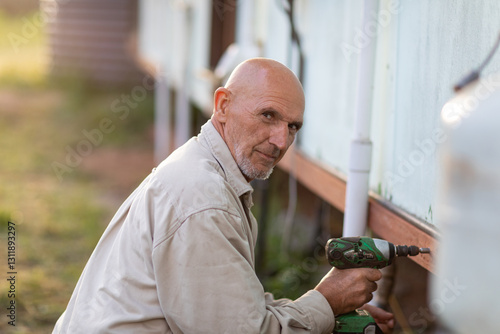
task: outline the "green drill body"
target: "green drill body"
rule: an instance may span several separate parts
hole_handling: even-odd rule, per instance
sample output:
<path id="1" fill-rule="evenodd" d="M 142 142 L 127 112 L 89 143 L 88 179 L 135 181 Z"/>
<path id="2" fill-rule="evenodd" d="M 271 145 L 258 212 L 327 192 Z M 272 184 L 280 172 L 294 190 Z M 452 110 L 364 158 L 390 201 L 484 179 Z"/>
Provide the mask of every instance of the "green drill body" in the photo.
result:
<path id="1" fill-rule="evenodd" d="M 390 265 L 396 256 L 414 256 L 420 253 L 430 253 L 429 248 L 419 248 L 415 246 L 397 246 L 384 240 L 365 237 L 344 237 L 342 238 L 333 238 L 328 241 L 325 247 L 328 262 L 334 267 L 338 269 L 363 268 L 369 268 L 380 269 Z M 382 334 L 382 332 L 376 324 L 374 319 L 365 311 L 361 310 L 355 310 L 346 314 L 336 316 L 336 323 L 333 333 L 368 334 Z"/>
<path id="2" fill-rule="evenodd" d="M 392 263 L 392 259 L 394 256 L 394 248 L 382 244 L 383 248 L 379 249 L 375 243 L 374 239 L 365 237 L 348 238 L 330 239 L 327 244 L 326 250 L 329 263 L 334 267 L 339 269 L 360 268 L 371 268 L 380 269 Z"/>

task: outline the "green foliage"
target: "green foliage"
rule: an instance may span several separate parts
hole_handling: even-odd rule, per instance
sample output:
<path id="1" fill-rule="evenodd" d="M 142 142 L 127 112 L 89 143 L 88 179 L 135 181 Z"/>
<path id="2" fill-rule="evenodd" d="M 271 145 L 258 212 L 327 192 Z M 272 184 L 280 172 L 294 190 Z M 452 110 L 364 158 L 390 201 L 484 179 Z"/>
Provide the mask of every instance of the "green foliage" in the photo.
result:
<path id="1" fill-rule="evenodd" d="M 324 273 L 323 267 L 326 263 L 322 244 L 315 242 L 313 246 L 308 245 L 312 242 L 301 229 L 303 217 L 299 203 L 294 221 L 294 227 L 292 234 L 296 245 L 287 250 L 283 250 L 284 211 L 287 207 L 287 187 L 288 177 L 276 169 L 269 182 L 268 195 L 268 212 L 265 218 L 267 222 L 265 227 L 259 220 L 259 238 L 264 238 L 263 242 L 264 252 L 260 258 L 258 253 L 263 251 L 257 246 L 257 258 L 261 259 L 262 263 L 258 263 L 257 273 L 266 291 L 272 293 L 275 298 L 285 298 L 296 299 L 312 288 L 317 284 Z M 255 204 L 253 211 L 258 220 L 262 209 L 261 194 L 257 189 L 254 200 Z M 301 244 L 300 249 L 296 244 Z"/>

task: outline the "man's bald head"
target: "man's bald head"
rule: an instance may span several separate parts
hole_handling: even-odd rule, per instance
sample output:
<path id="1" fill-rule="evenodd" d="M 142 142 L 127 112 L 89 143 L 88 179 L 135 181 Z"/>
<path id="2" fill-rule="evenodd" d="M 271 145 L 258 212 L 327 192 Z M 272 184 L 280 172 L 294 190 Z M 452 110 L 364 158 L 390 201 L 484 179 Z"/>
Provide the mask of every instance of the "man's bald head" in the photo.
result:
<path id="1" fill-rule="evenodd" d="M 304 99 L 302 86 L 299 80 L 291 70 L 280 62 L 266 58 L 253 58 L 245 61 L 240 64 L 233 70 L 224 87 L 228 89 L 236 95 L 250 92 L 255 94 L 254 89 L 260 90 L 274 87 L 288 90 L 295 93 L 298 98 Z"/>
<path id="2" fill-rule="evenodd" d="M 246 61 L 237 66 L 230 76 L 225 86 L 217 89 L 214 95 L 214 107 L 212 122 L 222 137 L 243 174 L 248 181 L 257 178 L 267 178 L 293 141 L 297 132 L 302 125 L 305 102 L 302 86 L 293 72 L 281 63 L 270 59 L 260 58 L 254 58 Z"/>

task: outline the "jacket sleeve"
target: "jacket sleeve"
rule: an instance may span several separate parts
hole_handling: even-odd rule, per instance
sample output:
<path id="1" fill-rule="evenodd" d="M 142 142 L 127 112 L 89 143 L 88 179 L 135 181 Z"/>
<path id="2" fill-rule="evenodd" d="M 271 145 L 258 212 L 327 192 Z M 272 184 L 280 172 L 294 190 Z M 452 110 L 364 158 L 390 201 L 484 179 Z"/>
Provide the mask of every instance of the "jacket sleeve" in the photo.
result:
<path id="1" fill-rule="evenodd" d="M 171 330 L 176 333 L 331 333 L 334 323 L 334 316 L 326 299 L 318 291 L 310 291 L 294 301 L 284 299 L 274 300 L 271 294 L 266 294 L 254 271 L 252 248 L 240 217 L 225 210 L 207 209 L 190 216 L 170 235 L 153 249 L 153 263 L 159 301 L 166 320 Z"/>

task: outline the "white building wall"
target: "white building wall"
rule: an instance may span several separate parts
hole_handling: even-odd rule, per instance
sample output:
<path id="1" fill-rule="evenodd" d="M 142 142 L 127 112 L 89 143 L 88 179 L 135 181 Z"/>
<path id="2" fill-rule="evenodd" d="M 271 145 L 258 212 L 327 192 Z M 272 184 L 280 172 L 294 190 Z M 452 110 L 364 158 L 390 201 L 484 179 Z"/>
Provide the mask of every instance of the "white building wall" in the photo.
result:
<path id="1" fill-rule="evenodd" d="M 140 55 L 143 59 L 152 63 L 159 64 L 166 66 L 169 62 L 170 48 L 172 44 L 171 21 L 172 21 L 170 16 L 174 13 L 171 9 L 171 4 L 169 0 L 143 0 L 139 2 L 138 11 L 138 46 Z"/>
<path id="2" fill-rule="evenodd" d="M 385 92 L 376 92 L 376 98 L 392 100 L 392 108 L 382 108 L 381 101 L 374 100 L 374 144 L 377 148 L 373 160 L 374 169 L 371 178 L 371 187 L 375 190 L 380 186 L 383 195 L 395 204 L 413 214 L 433 224 L 433 211 L 437 182 L 437 148 L 447 140 L 441 124 L 440 113 L 443 105 L 453 94 L 452 86 L 462 77 L 467 74 L 483 60 L 492 47 L 500 31 L 500 3 L 494 0 L 477 2 L 465 1 L 428 1 L 401 1 L 393 21 L 383 34 L 391 34 L 392 55 L 379 57 L 375 87 L 385 80 L 390 80 L 390 85 L 385 85 Z M 488 70 L 499 68 L 500 58 L 495 58 Z M 378 57 L 384 50 L 379 48 Z M 375 127 L 385 128 L 383 132 Z M 397 29 L 396 33 L 391 32 L 393 28 Z"/>
<path id="3" fill-rule="evenodd" d="M 500 3 L 492 0 L 479 3 L 465 1 L 380 1 L 379 13 L 373 13 L 373 26 L 361 27 L 362 0 L 353 1 L 303 0 L 296 4 L 303 11 L 297 14 L 296 23 L 299 28 L 306 59 L 304 82 L 306 97 L 305 125 L 300 136 L 300 148 L 313 157 L 346 174 L 348 169 L 349 149 L 353 126 L 358 51 L 373 39 L 373 27 L 377 27 L 376 34 L 377 52 L 372 123 L 372 138 L 374 146 L 370 184 L 371 189 L 410 213 L 432 224 L 437 179 L 436 150 L 447 139 L 440 125 L 440 112 L 443 105 L 453 94 L 452 85 L 481 61 L 492 47 L 500 30 Z M 265 46 L 265 55 L 282 61 L 283 41 L 278 43 L 269 38 Z M 272 36 L 288 37 L 288 22 L 272 18 L 274 24 Z M 500 68 L 499 57 L 492 62 L 489 69 Z"/>
<path id="4" fill-rule="evenodd" d="M 307 15 L 296 19 L 299 21 L 305 20 L 304 29 L 301 33 L 306 61 L 304 79 L 304 87 L 306 94 L 306 110 L 303 130 L 300 136 L 301 148 L 311 156 L 328 164 L 346 174 L 348 168 L 349 148 L 353 125 L 356 89 L 356 79 L 357 59 L 354 55 L 352 61 L 347 60 L 339 46 L 344 40 L 351 41 L 354 34 L 354 29 L 361 20 L 361 1 L 353 2 L 312 1 L 307 11 Z"/>
<path id="5" fill-rule="evenodd" d="M 211 108 L 212 100 L 212 84 L 204 72 L 209 68 L 210 50 L 210 39 L 212 7 L 211 1 L 203 0 L 140 0 L 139 4 L 138 43 L 140 56 L 155 66 L 159 66 L 169 79 L 169 83 L 175 88 L 186 86 L 193 103 L 202 109 Z"/>
<path id="6" fill-rule="evenodd" d="M 494 43 L 500 30 L 500 2 L 493 0 L 472 1 L 464 0 L 380 0 L 379 13 L 373 13 L 373 23 L 367 27 L 360 26 L 363 0 L 295 0 L 295 22 L 301 38 L 305 58 L 304 87 L 306 95 L 305 123 L 299 139 L 299 147 L 309 155 L 347 175 L 350 142 L 353 127 L 356 86 L 357 56 L 360 48 L 374 40 L 370 36 L 376 35 L 377 51 L 372 120 L 373 161 L 370 179 L 370 188 L 410 213 L 433 224 L 432 211 L 437 180 L 436 149 L 446 138 L 440 124 L 440 111 L 445 102 L 453 95 L 452 85 L 482 61 Z M 141 0 L 140 32 L 141 50 L 155 59 L 162 59 L 172 75 L 175 84 L 183 79 L 180 67 L 187 66 L 191 99 L 203 108 L 211 107 L 212 87 L 199 75 L 201 69 L 208 67 L 210 36 L 211 1 L 205 0 L 178 1 L 170 0 Z M 254 0 L 251 20 L 241 20 L 246 12 L 239 11 L 237 23 L 249 22 L 255 45 L 260 46 L 260 54 L 281 61 L 298 73 L 297 59 L 292 54 L 289 21 L 283 10 L 281 1 Z M 500 68 L 499 54 L 485 71 L 490 72 Z M 191 19 L 187 21 L 184 6 L 190 6 L 192 13 Z M 152 23 L 153 16 L 158 23 Z"/>

